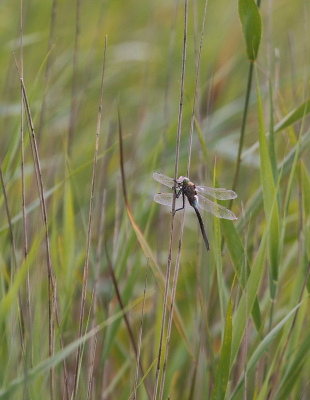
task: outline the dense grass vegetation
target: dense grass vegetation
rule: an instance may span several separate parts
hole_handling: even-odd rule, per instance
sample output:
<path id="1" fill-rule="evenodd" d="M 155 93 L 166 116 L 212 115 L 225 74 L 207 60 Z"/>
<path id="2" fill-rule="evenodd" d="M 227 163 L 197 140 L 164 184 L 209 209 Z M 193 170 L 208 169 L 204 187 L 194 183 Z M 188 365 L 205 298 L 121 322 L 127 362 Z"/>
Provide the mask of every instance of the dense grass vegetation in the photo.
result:
<path id="1" fill-rule="evenodd" d="M 0 217 L 0 399 L 230 399 L 310 399 L 309 373 L 310 325 L 309 315 L 310 211 L 309 113 L 310 7 L 307 1 L 261 0 L 259 13 L 253 0 L 238 0 L 209 0 L 203 28 L 205 2 L 143 1 L 23 0 L 5 0 L 0 3 L 1 40 L 0 162 L 1 166 Z M 151 178 L 154 170 L 172 176 L 187 175 L 197 184 L 236 190 L 238 197 L 232 203 L 219 201 L 237 215 L 238 221 L 221 220 L 206 212 L 202 214 L 210 244 L 210 252 L 205 249 L 195 214 L 188 208 L 172 217 L 171 209 L 153 202 L 154 193 L 170 191 Z"/>

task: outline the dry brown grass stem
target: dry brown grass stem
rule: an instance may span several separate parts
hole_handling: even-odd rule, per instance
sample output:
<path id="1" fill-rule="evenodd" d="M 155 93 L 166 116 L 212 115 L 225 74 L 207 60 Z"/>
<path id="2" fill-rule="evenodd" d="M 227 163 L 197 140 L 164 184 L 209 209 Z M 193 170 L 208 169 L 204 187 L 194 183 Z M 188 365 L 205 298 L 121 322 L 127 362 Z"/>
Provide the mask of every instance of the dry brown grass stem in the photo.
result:
<path id="1" fill-rule="evenodd" d="M 96 351 L 97 342 L 99 329 L 98 328 L 94 336 L 92 336 L 93 345 L 91 348 L 91 355 L 90 353 L 91 359 L 91 364 L 89 374 L 88 388 L 87 395 L 87 400 L 89 400 L 91 395 L 91 391 L 93 379 L 93 374 L 94 366 Z"/>
<path id="2" fill-rule="evenodd" d="M 96 259 L 95 274 L 93 288 L 93 298 L 92 296 L 93 301 L 91 307 L 91 319 L 90 330 L 93 330 L 95 326 L 95 319 L 98 299 L 97 298 L 97 289 L 99 277 L 99 270 L 101 258 L 101 254 L 103 233 L 105 210 L 106 194 L 106 190 L 103 190 L 102 200 L 101 205 L 100 219 L 98 236 L 98 240 L 96 254 Z M 92 358 L 93 350 L 96 345 L 94 335 L 90 339 L 89 349 L 90 347 L 89 364 L 88 378 L 90 385 L 93 380 L 93 362 Z"/>
<path id="3" fill-rule="evenodd" d="M 50 65 L 51 67 L 50 53 L 53 45 L 54 37 L 54 33 L 56 17 L 56 10 L 57 0 L 53 0 L 52 4 L 50 22 L 50 26 L 48 43 L 47 50 L 47 56 L 44 77 L 44 87 L 43 85 L 44 90 L 40 112 L 38 131 L 38 140 L 40 140 L 41 134 L 43 128 L 46 105 L 46 101 L 47 99 L 46 97 L 47 93 L 46 90 L 50 76 Z"/>
<path id="4" fill-rule="evenodd" d="M 76 18 L 75 41 L 74 45 L 73 64 L 72 82 L 71 95 L 71 103 L 70 116 L 68 136 L 68 151 L 70 155 L 72 143 L 75 128 L 77 112 L 76 111 L 76 102 L 77 82 L 77 78 L 78 56 L 79 47 L 80 25 L 80 6 L 81 0 L 76 0 Z"/>
<path id="5" fill-rule="evenodd" d="M 30 139 L 31 148 L 33 157 L 34 167 L 38 189 L 41 210 L 44 228 L 45 230 L 45 239 L 47 263 L 48 287 L 48 298 L 49 320 L 49 356 L 52 357 L 54 345 L 53 344 L 53 323 L 52 308 L 53 278 L 50 248 L 48 224 L 47 211 L 44 193 L 44 189 L 40 161 L 36 139 L 33 122 L 24 83 L 22 78 L 20 78 L 23 99 L 26 112 L 26 117 Z M 53 382 L 54 378 L 52 368 L 50 371 L 50 384 L 51 398 L 53 398 L 53 389 L 54 385 Z"/>

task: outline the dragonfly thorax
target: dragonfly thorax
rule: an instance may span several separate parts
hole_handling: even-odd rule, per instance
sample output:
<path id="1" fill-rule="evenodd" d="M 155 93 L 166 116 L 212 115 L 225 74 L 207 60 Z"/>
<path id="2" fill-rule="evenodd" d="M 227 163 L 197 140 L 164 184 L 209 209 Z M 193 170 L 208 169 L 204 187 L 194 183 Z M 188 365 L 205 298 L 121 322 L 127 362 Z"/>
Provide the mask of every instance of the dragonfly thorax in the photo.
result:
<path id="1" fill-rule="evenodd" d="M 186 185 L 190 182 L 189 178 L 181 176 L 180 176 L 177 181 L 179 185 Z"/>

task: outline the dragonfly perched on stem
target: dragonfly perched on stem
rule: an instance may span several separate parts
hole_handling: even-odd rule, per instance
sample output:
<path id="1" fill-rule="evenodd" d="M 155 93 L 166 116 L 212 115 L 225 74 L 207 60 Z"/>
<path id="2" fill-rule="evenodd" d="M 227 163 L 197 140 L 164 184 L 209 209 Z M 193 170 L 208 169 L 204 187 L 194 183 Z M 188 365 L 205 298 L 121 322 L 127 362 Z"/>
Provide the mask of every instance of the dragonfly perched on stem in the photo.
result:
<path id="1" fill-rule="evenodd" d="M 174 183 L 174 179 L 159 173 L 153 173 L 153 178 L 162 184 L 173 189 L 176 182 L 176 198 L 179 199 L 182 195 L 183 205 L 174 211 L 174 212 L 184 209 L 185 203 L 185 197 L 187 198 L 189 203 L 194 209 L 196 213 L 204 241 L 207 250 L 210 251 L 208 240 L 201 215 L 200 216 L 199 207 L 211 213 L 217 217 L 232 220 L 237 219 L 233 212 L 218 204 L 213 202 L 203 195 L 208 195 L 220 200 L 225 200 L 237 198 L 237 195 L 234 191 L 222 188 L 213 188 L 205 186 L 196 186 L 186 177 L 180 176 Z M 171 206 L 173 201 L 173 193 L 161 193 L 154 196 L 154 200 L 158 203 L 164 205 Z"/>

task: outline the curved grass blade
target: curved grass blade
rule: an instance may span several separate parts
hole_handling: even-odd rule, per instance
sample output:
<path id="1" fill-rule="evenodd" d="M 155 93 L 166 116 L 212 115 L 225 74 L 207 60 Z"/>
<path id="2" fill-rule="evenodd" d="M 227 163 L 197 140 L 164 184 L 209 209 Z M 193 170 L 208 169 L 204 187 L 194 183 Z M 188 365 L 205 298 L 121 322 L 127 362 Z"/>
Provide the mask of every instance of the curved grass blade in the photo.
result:
<path id="1" fill-rule="evenodd" d="M 309 99 L 303 103 L 298 107 L 293 110 L 288 114 L 280 121 L 273 127 L 273 133 L 277 133 L 284 129 L 288 128 L 289 127 L 293 124 L 301 119 L 304 115 L 306 116 L 310 111 L 310 99 Z M 259 143 L 257 140 L 252 146 L 247 149 L 242 153 L 241 158 L 243 159 L 253 153 L 259 147 Z M 271 133 L 267 133 L 266 136 L 268 137 Z"/>
<path id="2" fill-rule="evenodd" d="M 310 99 L 308 99 L 298 107 L 293 110 L 274 126 L 274 132 L 278 132 L 288 127 L 296 122 L 305 116 L 310 112 Z"/>

